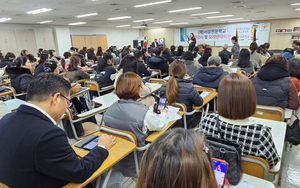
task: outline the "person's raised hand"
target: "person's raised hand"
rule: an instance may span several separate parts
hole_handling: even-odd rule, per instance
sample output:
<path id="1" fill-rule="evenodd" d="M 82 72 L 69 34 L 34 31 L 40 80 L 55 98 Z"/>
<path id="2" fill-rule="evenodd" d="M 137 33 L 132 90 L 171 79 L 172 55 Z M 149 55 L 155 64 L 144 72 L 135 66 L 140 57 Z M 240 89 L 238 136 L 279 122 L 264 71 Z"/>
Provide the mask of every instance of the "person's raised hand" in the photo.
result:
<path id="1" fill-rule="evenodd" d="M 107 135 L 108 134 L 104 134 L 102 135 L 101 135 L 98 141 L 98 145 L 103 145 L 108 151 L 116 142 L 116 141 L 115 137 Z"/>

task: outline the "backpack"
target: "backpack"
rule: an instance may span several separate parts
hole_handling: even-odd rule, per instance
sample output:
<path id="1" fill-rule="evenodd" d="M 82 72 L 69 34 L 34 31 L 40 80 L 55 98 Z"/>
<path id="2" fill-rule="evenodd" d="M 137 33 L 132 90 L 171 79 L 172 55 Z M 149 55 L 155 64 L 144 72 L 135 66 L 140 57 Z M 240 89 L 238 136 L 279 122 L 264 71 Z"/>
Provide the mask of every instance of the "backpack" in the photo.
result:
<path id="1" fill-rule="evenodd" d="M 300 143 L 300 131 L 299 118 L 297 116 L 293 115 L 292 116 L 289 123 L 288 123 L 287 127 L 285 140 L 289 142 L 293 145 L 299 145 Z"/>

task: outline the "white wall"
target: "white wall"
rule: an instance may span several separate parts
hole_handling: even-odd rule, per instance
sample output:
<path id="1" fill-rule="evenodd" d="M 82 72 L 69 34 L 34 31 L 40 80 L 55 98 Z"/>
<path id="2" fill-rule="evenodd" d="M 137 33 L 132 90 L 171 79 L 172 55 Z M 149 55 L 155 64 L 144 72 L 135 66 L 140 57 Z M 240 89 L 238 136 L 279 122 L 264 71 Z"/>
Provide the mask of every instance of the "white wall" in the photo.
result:
<path id="1" fill-rule="evenodd" d="M 56 39 L 57 53 L 55 54 L 58 54 L 62 56 L 64 52 L 68 51 L 72 45 L 71 40 L 70 33 L 70 29 L 68 28 L 54 28 L 55 38 Z"/>
<path id="2" fill-rule="evenodd" d="M 108 47 L 112 45 L 117 46 L 118 49 L 123 48 L 121 47 L 129 45 L 133 46 L 133 40 L 137 40 L 137 39 L 140 35 L 140 33 L 138 29 L 117 29 L 99 28 L 95 28 L 89 27 L 91 28 L 85 27 L 80 27 L 76 28 L 70 28 L 70 35 L 106 35 L 107 37 L 107 43 Z"/>

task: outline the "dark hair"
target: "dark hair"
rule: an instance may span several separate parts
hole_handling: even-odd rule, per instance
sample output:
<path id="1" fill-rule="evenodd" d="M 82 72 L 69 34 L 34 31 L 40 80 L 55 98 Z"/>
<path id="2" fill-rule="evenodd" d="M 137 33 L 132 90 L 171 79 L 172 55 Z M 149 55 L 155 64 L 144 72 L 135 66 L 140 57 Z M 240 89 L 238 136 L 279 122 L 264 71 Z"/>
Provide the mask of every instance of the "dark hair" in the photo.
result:
<path id="1" fill-rule="evenodd" d="M 43 72 L 34 77 L 28 86 L 27 90 L 26 101 L 31 101 L 42 102 L 48 100 L 48 98 L 52 96 L 56 93 L 60 93 L 63 95 L 68 96 L 70 92 L 71 87 L 69 82 L 61 76 L 53 74 L 54 73 L 47 73 Z"/>
<path id="2" fill-rule="evenodd" d="M 239 62 L 237 66 L 241 68 L 244 68 L 251 67 L 250 54 L 249 50 L 244 48 L 240 51 L 239 56 L 238 62 L 239 60 Z"/>
<path id="3" fill-rule="evenodd" d="M 32 54 L 28 54 L 27 57 L 31 63 L 32 62 L 37 61 L 37 60 Z"/>
<path id="4" fill-rule="evenodd" d="M 53 60 L 49 60 L 51 61 L 46 61 L 45 64 L 44 68 L 44 72 L 54 72 L 54 71 L 57 67 L 57 63 Z"/>
<path id="5" fill-rule="evenodd" d="M 199 52 L 199 48 L 197 47 L 198 46 L 194 47 L 193 51 L 195 52 Z"/>
<path id="6" fill-rule="evenodd" d="M 208 46 L 204 43 L 202 45 L 203 50 L 204 49 Z"/>
<path id="7" fill-rule="evenodd" d="M 99 46 L 97 52 L 96 56 L 102 56 L 103 55 L 103 51 L 101 46 Z M 94 51 L 90 51 L 88 52 L 94 53 Z"/>
<path id="8" fill-rule="evenodd" d="M 110 52 L 106 51 L 107 52 L 103 53 L 103 57 L 99 57 L 97 61 L 98 62 L 97 67 L 97 68 L 100 72 L 104 70 L 103 69 L 107 63 L 107 62 L 109 59 L 113 59 L 113 57 Z"/>
<path id="9" fill-rule="evenodd" d="M 54 57 L 53 56 L 53 52 L 54 54 L 55 50 L 48 50 L 50 55 L 50 58 Z"/>
<path id="10" fill-rule="evenodd" d="M 125 55 L 127 56 L 123 57 L 121 62 L 118 68 L 118 70 L 123 69 L 123 73 L 130 72 L 138 73 L 137 72 L 137 58 L 133 56 L 129 55 Z"/>
<path id="11" fill-rule="evenodd" d="M 202 57 L 208 59 L 211 55 L 212 51 L 211 48 L 205 48 L 203 53 Z"/>
<path id="12" fill-rule="evenodd" d="M 86 52 L 87 51 L 87 47 L 83 47 L 82 50 L 84 50 Z"/>
<path id="13" fill-rule="evenodd" d="M 160 55 L 162 51 L 160 47 L 158 47 L 160 46 L 156 47 L 153 49 L 153 53 L 158 56 Z"/>
<path id="14" fill-rule="evenodd" d="M 43 48 L 39 48 L 38 51 L 37 55 L 41 54 L 43 50 Z"/>
<path id="15" fill-rule="evenodd" d="M 191 51 L 187 51 L 182 54 L 181 58 L 185 60 L 193 60 L 194 58 L 194 57 Z"/>
<path id="16" fill-rule="evenodd" d="M 210 144 L 206 143 L 205 135 L 198 130 L 188 130 L 181 128 L 175 128 L 167 131 L 153 142 L 146 151 L 143 156 L 141 161 L 139 174 L 137 179 L 136 188 L 216 188 L 218 187 L 214 172 L 211 157 L 212 159 L 212 151 L 205 148 Z"/>
<path id="17" fill-rule="evenodd" d="M 69 65 L 67 69 L 69 71 L 76 71 L 78 68 L 78 66 L 81 60 L 80 59 L 78 56 L 71 56 Z"/>
<path id="18" fill-rule="evenodd" d="M 49 57 L 49 53 L 45 53 L 45 52 L 44 50 L 42 54 L 40 54 L 40 57 L 39 64 L 44 63 Z M 48 52 L 48 51 L 47 50 L 47 52 Z"/>
<path id="19" fill-rule="evenodd" d="M 25 65 L 28 59 L 26 56 L 21 56 L 23 57 L 17 57 L 19 58 L 15 59 L 14 63 L 16 66 L 17 67 L 21 67 L 21 65 Z"/>
<path id="20" fill-rule="evenodd" d="M 250 44 L 250 46 L 251 54 L 252 54 L 257 50 L 258 46 L 256 42 L 254 42 Z"/>
<path id="21" fill-rule="evenodd" d="M 128 99 L 136 100 L 140 98 L 140 96 L 139 94 L 142 81 L 140 77 L 140 76 L 135 73 L 131 72 L 127 72 L 122 74 L 121 74 L 118 79 L 117 79 L 115 92 L 117 96 L 121 99 L 129 100 Z"/>
<path id="22" fill-rule="evenodd" d="M 193 52 L 193 57 L 196 58 L 198 54 L 199 50 L 200 49 L 196 46 L 197 47 L 194 47 L 193 51 L 192 54 Z"/>
<path id="23" fill-rule="evenodd" d="M 66 64 L 65 59 L 66 59 L 70 57 L 71 57 L 71 53 L 70 52 L 66 52 L 63 54 L 64 58 L 61 58 L 61 64 L 64 70 L 65 66 L 65 62 Z"/>
<path id="24" fill-rule="evenodd" d="M 231 74 L 224 76 L 220 82 L 218 90 L 217 107 L 219 115 L 229 119 L 233 119 L 234 120 L 239 119 L 243 119 L 247 118 L 251 116 L 255 113 L 257 103 L 256 102 L 256 94 L 255 89 L 250 79 L 244 75 L 237 73 L 231 73 Z"/>
<path id="25" fill-rule="evenodd" d="M 73 47 L 71 47 L 70 50 L 74 51 L 76 49 Z"/>
<path id="26" fill-rule="evenodd" d="M 260 45 L 257 49 L 257 52 L 261 54 L 266 54 L 267 53 L 265 49 L 265 46 L 264 45 Z"/>
<path id="27" fill-rule="evenodd" d="M 169 55 L 170 51 L 169 48 L 165 48 L 163 51 L 164 53 L 168 53 Z"/>
<path id="28" fill-rule="evenodd" d="M 183 48 L 184 49 L 182 45 L 180 45 L 179 47 L 178 45 L 177 52 L 183 52 Z"/>
<path id="29" fill-rule="evenodd" d="M 295 58 L 293 58 L 289 60 L 289 64 L 288 68 L 289 67 L 288 69 L 290 76 L 295 77 L 299 79 L 300 79 L 300 60 Z"/>
<path id="30" fill-rule="evenodd" d="M 176 48 L 175 45 L 171 45 L 170 49 L 171 51 L 175 51 Z"/>
<path id="31" fill-rule="evenodd" d="M 267 63 L 273 64 L 277 64 L 281 65 L 287 69 L 288 69 L 288 62 L 286 58 L 282 55 L 274 55 L 269 58 L 267 60 L 265 64 L 269 64 Z"/>
<path id="32" fill-rule="evenodd" d="M 142 51 L 143 56 L 147 51 L 147 49 L 143 48 Z"/>
<path id="33" fill-rule="evenodd" d="M 269 49 L 270 45 L 270 43 L 264 43 L 265 49 Z"/>
<path id="34" fill-rule="evenodd" d="M 294 53 L 294 50 L 291 48 L 286 48 L 282 51 L 285 52 L 289 52 L 293 57 Z"/>
<path id="35" fill-rule="evenodd" d="M 77 53 L 82 55 L 85 56 L 86 52 L 83 50 L 81 50 Z"/>
<path id="36" fill-rule="evenodd" d="M 78 52 L 78 48 L 74 48 L 75 51 Z"/>
<path id="37" fill-rule="evenodd" d="M 237 38 L 238 37 L 234 36 L 230 39 L 236 41 L 237 43 Z"/>
<path id="38" fill-rule="evenodd" d="M 87 53 L 94 53 L 94 48 L 89 48 L 87 51 Z M 98 48 L 99 50 L 99 47 Z"/>
<path id="39" fill-rule="evenodd" d="M 15 59 L 16 57 L 12 52 L 8 52 L 5 56 L 5 60 L 6 59 L 12 58 Z"/>
<path id="40" fill-rule="evenodd" d="M 176 79 L 174 78 L 177 77 L 183 79 L 187 72 L 186 64 L 182 61 L 177 59 L 176 60 L 172 62 L 169 68 L 169 73 L 171 77 L 168 83 L 167 82 L 166 92 L 166 96 L 169 104 L 175 103 L 178 97 L 178 84 Z"/>
<path id="41" fill-rule="evenodd" d="M 138 58 L 143 57 L 143 53 L 139 50 L 135 50 L 137 51 L 134 51 L 134 56 L 136 59 L 140 59 Z"/>
<path id="42" fill-rule="evenodd" d="M 66 60 L 67 58 L 71 57 L 71 53 L 69 52 L 65 52 L 63 55 Z"/>
<path id="43" fill-rule="evenodd" d="M 141 50 L 143 48 L 141 46 L 137 46 L 137 50 Z"/>
<path id="44" fill-rule="evenodd" d="M 294 45 L 299 46 L 300 42 L 299 44 L 299 41 L 295 40 L 294 42 L 293 40 L 293 44 L 296 44 Z"/>
<path id="45" fill-rule="evenodd" d="M 221 63 L 227 65 L 228 65 L 229 56 L 226 54 L 223 53 L 219 54 L 219 55 L 221 59 Z"/>
<path id="46" fill-rule="evenodd" d="M 25 49 L 24 48 L 21 52 L 21 56 L 27 55 L 26 54 L 27 50 Z"/>

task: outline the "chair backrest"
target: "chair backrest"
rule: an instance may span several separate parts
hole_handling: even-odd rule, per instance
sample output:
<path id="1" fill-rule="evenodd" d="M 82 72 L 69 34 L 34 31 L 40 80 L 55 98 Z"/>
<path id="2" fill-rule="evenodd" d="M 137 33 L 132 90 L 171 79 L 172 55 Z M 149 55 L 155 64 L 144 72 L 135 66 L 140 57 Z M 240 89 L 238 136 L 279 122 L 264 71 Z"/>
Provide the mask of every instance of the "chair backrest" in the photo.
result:
<path id="1" fill-rule="evenodd" d="M 160 69 L 149 69 L 152 71 L 158 72 L 159 73 L 158 75 L 161 79 L 162 74 Z"/>
<path id="2" fill-rule="evenodd" d="M 187 108 L 185 104 L 183 103 L 176 103 L 178 102 L 171 104 L 171 106 L 175 107 L 180 108 L 180 111 L 187 112 Z"/>
<path id="3" fill-rule="evenodd" d="M 166 83 L 166 80 L 162 79 L 160 79 L 150 78 L 149 81 L 151 83 L 155 83 L 162 84 Z"/>
<path id="4" fill-rule="evenodd" d="M 263 179 L 268 180 L 269 172 L 270 168 L 268 162 L 263 158 L 250 155 L 245 155 L 247 156 L 242 156 L 242 169 L 243 173 L 251 175 L 255 177 Z"/>
<path id="5" fill-rule="evenodd" d="M 100 88 L 98 83 L 94 81 L 86 81 L 85 83 L 86 87 L 90 88 L 91 91 L 95 91 L 99 92 Z"/>
<path id="6" fill-rule="evenodd" d="M 198 85 L 195 84 L 194 86 L 197 91 L 203 91 L 212 92 L 216 92 L 216 89 L 212 88 L 208 88 L 202 87 Z"/>
<path id="7" fill-rule="evenodd" d="M 10 187 L 0 182 L 0 188 L 8 188 Z"/>
<path id="8" fill-rule="evenodd" d="M 267 106 L 257 105 L 256 108 L 255 114 L 251 117 L 254 117 L 266 119 L 280 121 L 284 121 L 285 115 L 285 113 L 283 109 L 279 107 Z"/>

